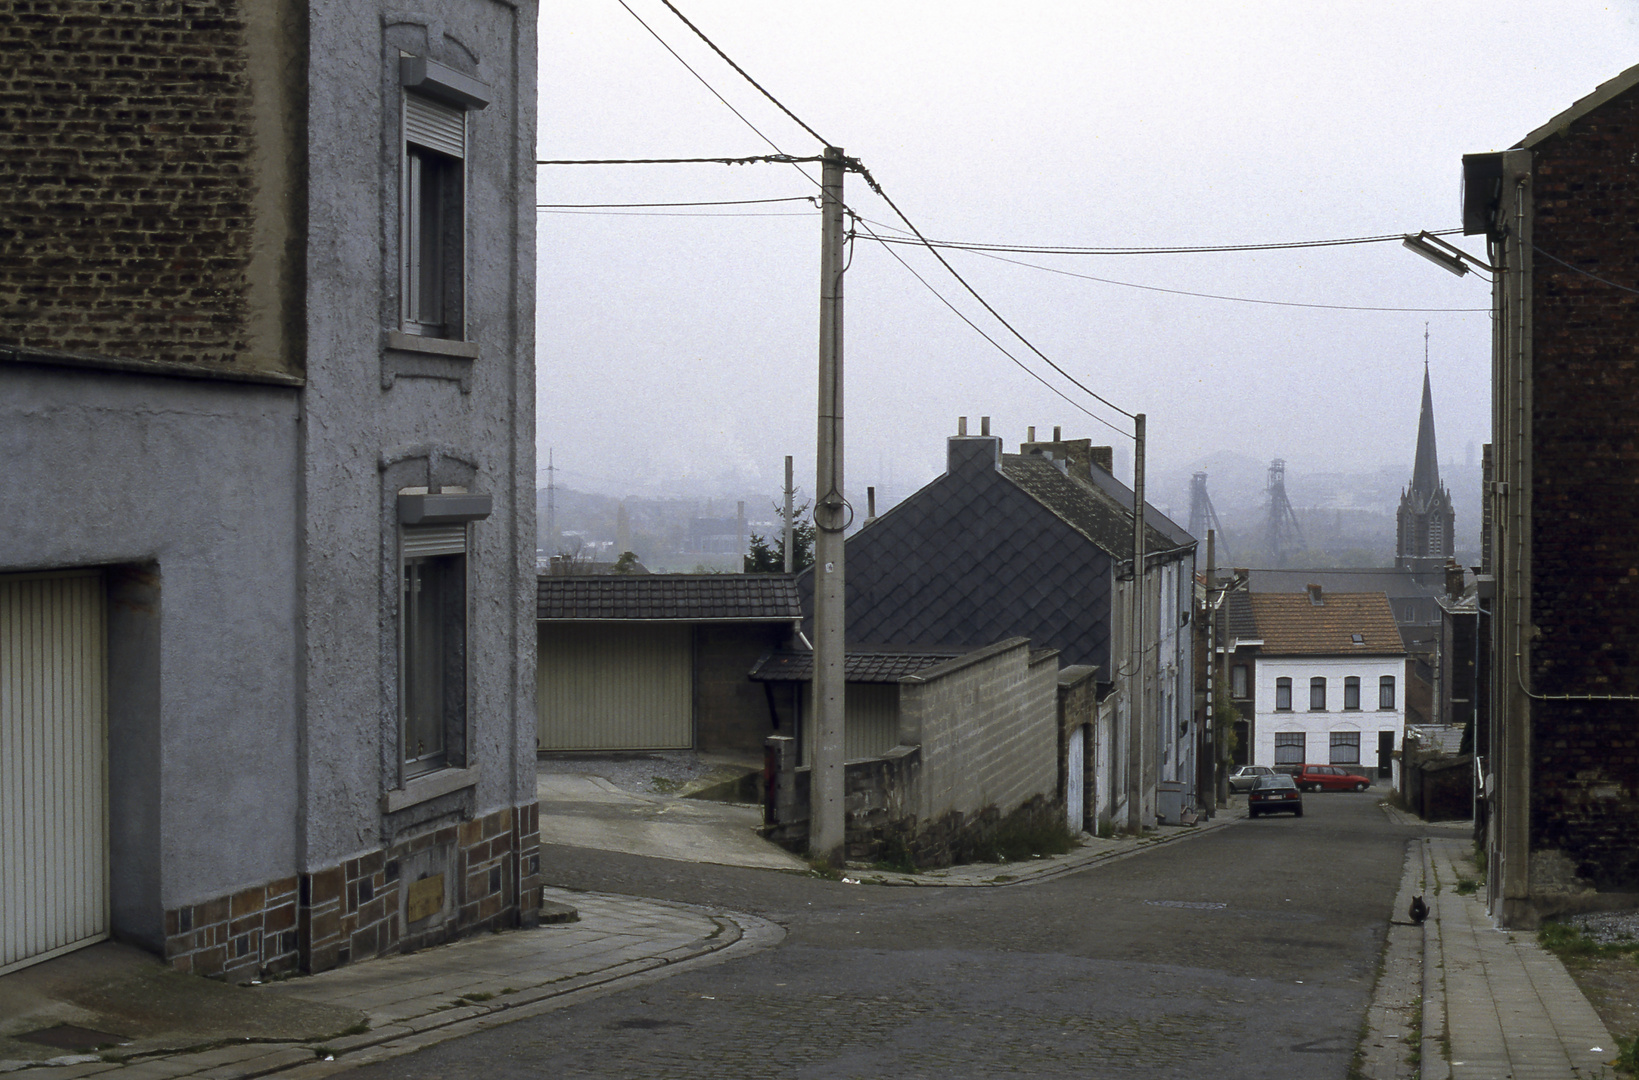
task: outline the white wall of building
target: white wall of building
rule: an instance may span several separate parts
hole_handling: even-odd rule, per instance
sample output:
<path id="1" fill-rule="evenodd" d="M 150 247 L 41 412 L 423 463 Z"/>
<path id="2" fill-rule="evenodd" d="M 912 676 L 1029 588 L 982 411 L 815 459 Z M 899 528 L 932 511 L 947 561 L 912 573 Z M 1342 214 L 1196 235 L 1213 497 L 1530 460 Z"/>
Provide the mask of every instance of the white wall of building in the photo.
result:
<path id="1" fill-rule="evenodd" d="M 1305 738 L 1304 761 L 1311 764 L 1331 764 L 1331 735 L 1333 731 L 1359 733 L 1361 771 L 1377 768 L 1379 738 L 1381 732 L 1393 732 L 1393 750 L 1400 750 L 1405 721 L 1406 663 L 1405 657 L 1315 657 L 1289 658 L 1258 656 L 1254 666 L 1256 714 L 1251 764 L 1275 765 L 1277 733 L 1302 733 Z M 1310 710 L 1311 679 L 1326 678 L 1326 706 L 1323 712 Z M 1379 708 L 1380 679 L 1386 675 L 1395 679 L 1394 709 Z M 1360 709 L 1345 709 L 1345 681 L 1349 676 L 1360 679 Z M 1292 680 L 1291 710 L 1277 710 L 1277 680 L 1288 677 Z"/>

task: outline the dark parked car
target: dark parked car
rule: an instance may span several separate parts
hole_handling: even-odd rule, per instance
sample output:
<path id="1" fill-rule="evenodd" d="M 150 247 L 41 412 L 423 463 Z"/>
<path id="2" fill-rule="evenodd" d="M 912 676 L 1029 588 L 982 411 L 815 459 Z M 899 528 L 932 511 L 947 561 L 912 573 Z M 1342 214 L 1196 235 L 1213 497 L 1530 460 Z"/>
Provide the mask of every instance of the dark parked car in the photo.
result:
<path id="1" fill-rule="evenodd" d="M 1258 778 L 1265 776 L 1274 775 L 1274 770 L 1267 766 L 1248 765 L 1240 768 L 1228 778 L 1228 785 L 1231 792 L 1240 793 L 1248 792 L 1255 784 Z"/>
<path id="2" fill-rule="evenodd" d="M 1299 817 L 1303 815 L 1302 796 L 1294 780 L 1288 775 L 1275 774 L 1260 777 L 1248 795 L 1249 806 L 1248 813 L 1249 817 L 1255 818 L 1262 814 L 1282 812 L 1290 812 Z"/>
<path id="3" fill-rule="evenodd" d="M 1348 790 L 1360 792 L 1367 790 L 1371 783 L 1369 777 L 1355 773 L 1344 767 L 1324 765 L 1305 765 L 1294 778 L 1301 789 L 1312 791 L 1329 790 L 1337 791 Z"/>

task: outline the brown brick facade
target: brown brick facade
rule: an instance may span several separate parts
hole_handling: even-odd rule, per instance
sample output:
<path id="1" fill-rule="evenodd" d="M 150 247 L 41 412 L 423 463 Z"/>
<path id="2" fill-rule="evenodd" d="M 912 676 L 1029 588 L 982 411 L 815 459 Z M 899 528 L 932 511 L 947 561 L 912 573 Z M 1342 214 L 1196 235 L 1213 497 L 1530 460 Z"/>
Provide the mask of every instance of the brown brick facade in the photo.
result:
<path id="1" fill-rule="evenodd" d="M 167 911 L 165 956 L 177 970 L 235 981 L 295 970 L 317 972 L 359 960 L 442 942 L 473 931 L 532 924 L 540 905 L 538 805 L 531 803 L 400 839 L 387 848 L 335 866 L 240 891 L 232 895 Z M 439 897 L 435 911 L 416 920 L 412 888 L 417 882 L 433 884 Z M 443 871 L 439 874 L 407 872 L 407 868 L 430 865 Z"/>
<path id="2" fill-rule="evenodd" d="M 1639 296 L 1630 290 L 1639 287 L 1639 92 L 1631 90 L 1603 104 L 1535 147 L 1532 424 L 1531 621 L 1538 635 L 1530 647 L 1530 689 L 1540 695 L 1639 695 L 1639 462 Z M 1633 841 L 1639 818 L 1639 709 L 1633 702 L 1541 701 L 1533 706 L 1530 847 L 1562 851 L 1580 875 L 1602 890 L 1639 892 L 1639 853 Z"/>
<path id="3" fill-rule="evenodd" d="M 280 23 L 286 0 L 10 0 L 0 13 L 0 182 L 0 347 L 0 355 L 36 361 L 56 354 L 247 376 L 298 376 L 301 362 L 276 325 L 257 329 L 251 308 L 256 270 L 258 242 L 288 243 L 288 193 L 258 203 L 257 175 L 269 178 L 266 154 L 288 158 L 292 109 L 260 123 L 251 71 L 288 50 L 291 31 L 259 37 L 261 61 L 248 49 L 253 11 Z M 264 87 L 263 93 L 281 101 L 296 91 L 289 85 Z M 285 304 L 299 282 L 286 273 L 283 296 Z"/>

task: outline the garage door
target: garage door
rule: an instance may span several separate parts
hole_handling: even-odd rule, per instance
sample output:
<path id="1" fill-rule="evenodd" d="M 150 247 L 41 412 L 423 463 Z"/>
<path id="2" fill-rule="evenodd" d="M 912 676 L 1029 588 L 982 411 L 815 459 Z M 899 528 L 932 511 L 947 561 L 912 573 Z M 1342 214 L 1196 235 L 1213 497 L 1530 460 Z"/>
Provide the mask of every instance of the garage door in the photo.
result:
<path id="1" fill-rule="evenodd" d="M 539 746 L 544 750 L 636 750 L 689 748 L 693 742 L 692 628 L 685 624 L 544 624 L 540 624 L 537 694 L 539 714 Z"/>
<path id="2" fill-rule="evenodd" d="M 0 576 L 0 974 L 109 936 L 105 590 L 100 574 Z"/>

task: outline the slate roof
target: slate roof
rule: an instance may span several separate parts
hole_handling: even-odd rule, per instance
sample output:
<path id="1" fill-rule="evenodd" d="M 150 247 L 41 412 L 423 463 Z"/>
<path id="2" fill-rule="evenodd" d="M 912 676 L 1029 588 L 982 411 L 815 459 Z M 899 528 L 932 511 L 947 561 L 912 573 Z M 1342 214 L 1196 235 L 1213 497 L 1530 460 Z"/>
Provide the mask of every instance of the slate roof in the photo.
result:
<path id="1" fill-rule="evenodd" d="M 961 655 L 961 651 L 874 650 L 846 653 L 844 670 L 846 682 L 890 683 Z M 811 680 L 813 673 L 813 653 L 804 651 L 777 651 L 764 658 L 752 671 L 750 677 L 754 680 L 769 682 L 805 682 Z"/>
<path id="2" fill-rule="evenodd" d="M 1254 569 L 1250 571 L 1249 588 L 1253 593 L 1300 593 L 1310 584 L 1320 584 L 1327 592 L 1350 593 L 1384 593 L 1393 598 L 1414 598 L 1430 597 L 1443 592 L 1443 584 L 1438 588 L 1423 585 L 1412 570 L 1385 568 L 1325 568 L 1288 570 L 1284 569 Z"/>
<path id="3" fill-rule="evenodd" d="M 802 617 L 801 603 L 794 576 L 779 574 L 672 574 L 656 575 L 575 577 L 540 576 L 537 583 L 537 619 L 556 621 L 620 621 L 624 620 L 682 622 L 723 621 L 796 621 Z"/>
<path id="4" fill-rule="evenodd" d="M 1098 469 L 1091 470 L 1094 482 L 1069 477 L 1047 458 L 1039 455 L 1002 455 L 1002 472 L 1007 478 L 1097 546 L 1118 560 L 1131 558 L 1133 491 Z M 1150 554 L 1192 544 L 1194 540 L 1146 502 L 1146 547 Z"/>
<path id="5" fill-rule="evenodd" d="M 1254 616 L 1249 594 L 1242 592 L 1231 592 L 1228 597 L 1224 608 L 1225 616 L 1222 620 L 1222 631 L 1225 646 L 1234 641 L 1250 642 L 1259 639 L 1259 630 Z"/>
<path id="6" fill-rule="evenodd" d="M 1255 624 L 1263 643 L 1261 651 L 1264 656 L 1300 656 L 1403 655 L 1406 651 L 1388 599 L 1383 593 L 1323 593 L 1323 605 L 1313 605 L 1307 593 L 1253 593 L 1248 596 Z M 1363 643 L 1355 644 L 1351 637 L 1360 633 Z"/>

